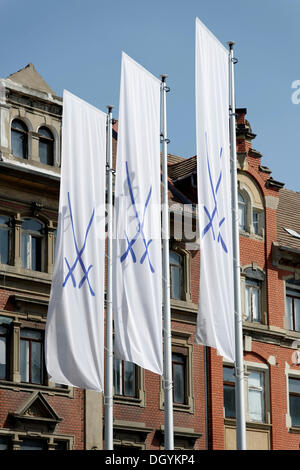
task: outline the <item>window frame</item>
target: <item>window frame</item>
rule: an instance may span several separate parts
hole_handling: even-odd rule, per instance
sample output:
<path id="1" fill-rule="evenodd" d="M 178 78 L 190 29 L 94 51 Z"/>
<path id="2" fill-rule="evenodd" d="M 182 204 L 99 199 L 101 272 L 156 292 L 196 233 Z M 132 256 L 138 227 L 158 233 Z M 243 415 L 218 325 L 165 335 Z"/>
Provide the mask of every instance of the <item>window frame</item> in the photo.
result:
<path id="1" fill-rule="evenodd" d="M 45 239 L 46 230 L 45 223 L 37 218 L 27 216 L 22 218 L 21 229 L 21 260 L 22 268 L 30 270 L 37 272 L 44 272 L 44 260 L 46 256 L 44 252 L 46 248 Z M 36 252 L 36 258 L 35 263 L 39 265 L 40 269 L 33 269 L 32 264 L 32 258 L 33 254 L 32 249 L 32 245 L 33 239 L 39 240 L 39 245 L 38 250 L 39 256 Z M 41 226 L 40 232 L 38 231 L 23 228 L 23 224 L 27 221 L 33 221 L 38 222 Z M 23 235 L 27 235 L 26 252 L 26 266 L 24 266 L 23 259 Z"/>
<path id="2" fill-rule="evenodd" d="M 178 243 L 174 241 L 170 241 L 170 249 L 169 251 L 180 257 L 181 262 L 180 266 L 181 272 L 181 289 L 180 298 L 176 298 L 172 297 L 172 278 L 171 267 L 173 266 L 169 260 L 170 285 L 170 297 L 171 303 L 174 307 L 184 305 L 184 303 L 192 303 L 191 290 L 191 272 L 190 274 L 191 266 L 190 262 L 191 255 L 189 251 L 185 250 L 183 246 L 178 242 Z"/>
<path id="3" fill-rule="evenodd" d="M 247 386 L 248 394 L 247 392 L 248 398 L 247 407 L 248 411 L 249 421 L 253 423 L 261 423 L 265 424 L 267 419 L 266 412 L 266 376 L 265 371 L 257 369 L 249 368 L 248 371 L 248 388 Z M 256 392 L 260 392 L 261 400 L 260 399 L 262 410 L 262 419 L 263 420 L 250 418 L 250 412 L 251 414 L 249 399 L 250 401 L 250 393 L 251 391 Z M 255 385 L 250 385 L 249 380 L 252 371 L 253 374 L 254 373 L 259 374 L 262 379 L 262 383 L 263 384 L 258 387 L 254 386 Z"/>
<path id="4" fill-rule="evenodd" d="M 191 338 L 191 334 L 189 333 L 177 330 L 172 330 L 172 353 L 182 354 L 186 357 L 185 372 L 185 403 L 177 403 L 173 401 L 173 407 L 174 411 L 184 412 L 192 414 L 194 413 L 194 394 L 193 371 L 193 344 Z M 163 412 L 164 408 L 164 402 L 165 396 L 164 389 L 165 383 L 162 375 L 160 382 L 160 403 L 159 407 Z M 172 381 L 173 379 L 173 373 L 172 375 Z"/>
<path id="5" fill-rule="evenodd" d="M 295 396 L 298 398 L 299 404 L 298 406 L 300 407 L 300 390 L 298 394 L 298 392 L 291 392 L 290 381 L 291 380 L 297 380 L 299 383 L 299 388 L 300 386 L 300 376 L 290 375 L 288 377 L 288 396 L 289 408 L 289 412 L 291 423 L 291 427 L 293 428 L 300 429 L 300 421 L 299 424 L 295 424 L 293 423 L 293 419 L 291 411 L 291 396 Z"/>
<path id="6" fill-rule="evenodd" d="M 114 368 L 113 366 L 114 371 L 113 378 L 114 394 L 125 399 L 138 398 L 138 391 L 137 376 L 138 372 L 137 370 L 138 366 L 135 364 L 128 361 L 123 360 L 114 358 Z M 134 376 L 134 382 L 133 386 L 134 390 L 134 395 L 128 395 L 125 393 L 126 391 L 125 372 L 126 364 L 133 364 Z M 121 377 L 119 381 L 119 382 L 121 386 L 121 393 L 117 393 L 116 391 L 115 380 L 115 364 L 117 363 L 122 367 L 118 368 L 118 374 L 120 370 L 121 372 Z"/>
<path id="7" fill-rule="evenodd" d="M 244 375 L 245 379 L 244 384 L 245 402 L 246 422 L 254 426 L 270 425 L 270 385 L 269 368 L 267 364 L 261 363 L 252 362 L 244 361 L 245 369 Z M 262 374 L 263 378 L 262 402 L 264 414 L 263 421 L 254 420 L 250 418 L 249 391 L 249 376 L 251 372 L 256 372 Z M 223 359 L 223 368 L 226 367 L 232 368 L 235 372 L 234 364 L 227 361 Z M 224 420 L 235 421 L 237 418 L 225 417 L 225 401 L 224 404 Z M 223 387 L 223 399 L 224 397 L 224 385 Z"/>
<path id="8" fill-rule="evenodd" d="M 255 183 L 251 179 L 247 178 L 247 182 L 238 179 L 238 199 L 239 231 L 242 236 L 255 238 L 260 240 L 264 238 L 264 211 L 265 213 L 263 198 L 260 190 Z M 243 213 L 243 226 L 241 223 L 240 211 Z"/>
<path id="9" fill-rule="evenodd" d="M 56 448 L 57 444 L 63 442 L 66 446 L 66 450 L 73 450 L 75 442 L 74 441 L 74 436 L 70 435 L 60 434 L 56 434 L 41 432 L 36 432 L 34 436 L 32 434 L 28 429 L 28 431 L 16 430 L 11 430 L 7 431 L 0 428 L 0 437 L 7 441 L 9 447 L 7 450 L 13 451 L 17 451 L 21 450 L 21 443 L 25 440 L 31 440 L 42 441 L 43 446 L 43 450 L 57 450 Z"/>
<path id="10" fill-rule="evenodd" d="M 171 249 L 170 252 L 170 260 L 169 264 L 170 276 L 170 295 L 171 299 L 176 300 L 185 300 L 184 297 L 184 262 L 183 255 L 179 252 L 177 250 Z M 172 273 L 173 269 L 178 269 L 179 273 L 179 287 L 180 291 L 178 297 L 173 297 L 173 278 Z M 179 258 L 179 264 L 175 264 L 171 262 L 171 253 L 172 253 Z"/>
<path id="11" fill-rule="evenodd" d="M 39 140 L 39 155 L 40 163 L 45 164 L 43 165 L 54 166 L 55 164 L 55 140 L 53 132 L 49 129 L 49 127 L 43 125 L 41 126 L 40 126 L 38 130 Z M 40 143 L 48 145 L 47 146 L 47 156 L 48 154 L 48 146 L 50 146 L 51 154 L 51 163 L 47 162 L 42 162 L 41 158 L 41 154 Z M 51 137 L 40 134 L 41 129 L 45 129 L 51 136 Z"/>
<path id="12" fill-rule="evenodd" d="M 234 396 L 234 404 L 235 402 L 235 393 L 236 395 L 235 386 L 236 382 L 234 377 L 234 381 L 224 380 L 224 369 L 233 369 L 233 378 L 235 373 L 235 368 L 226 364 L 223 364 L 223 390 L 224 410 L 224 418 L 227 419 L 236 419 L 235 408 L 234 409 L 234 416 L 228 416 L 226 412 L 225 396 L 225 392 L 224 387 L 230 387 Z"/>
<path id="13" fill-rule="evenodd" d="M 300 302 L 300 291 L 290 284 L 289 285 L 288 280 L 286 284 L 285 295 L 285 302 L 286 316 L 288 320 L 288 324 L 290 332 L 291 331 L 300 332 L 300 328 L 299 330 L 294 327 L 296 327 L 295 320 L 295 299 L 296 299 Z M 292 312 L 290 312 L 288 307 L 287 300 L 288 298 L 292 299 Z M 300 309 L 299 311 L 299 325 L 300 323 Z"/>
<path id="14" fill-rule="evenodd" d="M 248 207 L 247 202 L 242 192 L 243 191 L 238 191 L 238 204 L 239 224 L 239 229 L 240 231 L 245 232 L 247 231 L 247 219 Z M 242 209 L 243 219 L 244 223 L 242 226 L 241 222 L 240 215 L 240 210 Z"/>
<path id="15" fill-rule="evenodd" d="M 262 288 L 261 281 L 254 279 L 248 278 L 246 275 L 245 282 L 245 316 L 246 316 L 245 320 L 254 323 L 262 323 Z M 254 298 L 253 291 L 257 292 L 258 298 L 258 319 L 254 319 Z M 250 310 L 249 315 L 247 315 L 248 307 L 250 302 Z M 246 302 L 248 297 L 248 303 Z"/>
<path id="16" fill-rule="evenodd" d="M 25 326 L 25 327 L 20 328 L 20 382 L 22 383 L 36 385 L 44 385 L 47 377 L 45 363 L 44 338 L 44 330 L 29 328 Z M 33 372 L 32 347 L 32 343 L 37 343 L 41 345 L 40 360 L 40 375 L 41 379 L 40 382 L 33 382 L 32 378 Z M 28 374 L 28 380 L 22 380 L 21 371 L 21 349 L 22 341 L 25 341 L 29 343 L 29 361 L 28 366 L 26 363 L 26 374 Z M 33 332 L 40 332 L 40 338 L 38 339 L 33 337 L 23 336 L 22 338 L 22 331 Z"/>
<path id="17" fill-rule="evenodd" d="M 8 237 L 7 256 L 8 262 L 3 264 L 0 256 L 0 264 L 9 265 L 13 264 L 12 263 L 13 243 L 13 230 L 12 217 L 9 215 L 2 213 L 0 213 L 0 217 L 6 218 L 9 221 L 3 225 L 0 220 L 0 231 L 4 231 L 8 232 Z"/>
<path id="18" fill-rule="evenodd" d="M 136 391 L 136 395 L 135 397 L 116 394 L 115 391 L 114 380 L 115 382 L 115 371 L 113 374 L 113 381 L 114 395 L 113 397 L 114 403 L 124 405 L 136 406 L 144 408 L 146 405 L 146 397 L 145 384 L 144 369 L 135 364 L 135 373 Z M 113 362 L 115 365 L 115 360 L 118 360 L 115 357 Z"/>
<path id="19" fill-rule="evenodd" d="M 10 370 L 9 371 L 10 347 L 10 335 L 11 337 L 9 325 L 6 326 L 4 323 L 4 325 L 0 324 L 0 338 L 5 338 L 5 375 L 4 377 L 0 376 L 0 380 L 9 380 L 9 376 Z M 3 328 L 7 329 L 5 333 L 2 333 L 1 330 Z"/>
<path id="20" fill-rule="evenodd" d="M 23 120 L 16 116 L 12 119 L 10 127 L 11 135 L 11 152 L 14 157 L 28 160 L 29 152 L 29 129 L 27 125 Z M 18 134 L 20 139 L 21 135 L 24 140 L 24 142 L 22 142 L 23 149 L 22 150 L 22 156 L 18 155 L 14 153 L 13 144 L 13 133 Z M 21 124 L 24 128 L 22 129 L 13 127 L 13 123 L 17 121 L 21 123 Z"/>
<path id="21" fill-rule="evenodd" d="M 175 352 L 173 347 L 172 354 L 172 371 L 173 385 L 172 389 L 173 395 L 173 404 L 176 405 L 187 405 L 188 400 L 187 393 L 187 383 L 188 379 L 187 374 L 187 353 L 183 353 L 183 351 L 180 347 L 179 351 L 177 350 L 175 350 Z M 183 401 L 175 401 L 175 383 L 174 376 L 175 378 L 174 369 L 176 365 L 182 366 L 181 368 L 183 372 L 182 374 L 183 380 Z M 183 361 L 181 362 L 174 359 L 175 355 L 183 357 Z"/>
<path id="22" fill-rule="evenodd" d="M 12 448 L 12 436 L 10 435 L 4 434 L 0 434 L 0 445 L 1 447 L 1 440 L 7 441 L 6 442 L 7 447 L 6 449 L 2 449 L 0 448 L 0 451 L 10 451 Z"/>

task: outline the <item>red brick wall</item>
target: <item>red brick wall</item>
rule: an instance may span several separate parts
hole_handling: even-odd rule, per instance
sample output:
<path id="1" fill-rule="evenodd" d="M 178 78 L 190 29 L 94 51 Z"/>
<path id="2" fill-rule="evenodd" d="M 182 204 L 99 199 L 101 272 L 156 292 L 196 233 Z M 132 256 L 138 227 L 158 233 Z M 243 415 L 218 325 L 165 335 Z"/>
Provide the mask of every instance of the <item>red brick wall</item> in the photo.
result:
<path id="1" fill-rule="evenodd" d="M 294 350 L 274 344 L 252 340 L 252 353 L 245 353 L 244 359 L 251 362 L 267 364 L 269 368 L 271 428 L 271 443 L 272 449 L 300 449 L 300 434 L 294 434 L 288 431 L 286 424 L 287 402 L 287 390 L 286 363 L 290 366 L 291 370 L 300 370 L 300 366 L 293 364 L 292 357 Z M 240 253 L 241 267 L 256 262 L 260 268 L 264 270 L 266 275 L 268 326 L 283 329 L 284 325 L 285 305 L 283 276 L 288 276 L 288 272 L 278 270 L 272 263 L 272 243 L 277 240 L 276 209 L 265 208 L 265 237 L 262 241 L 240 235 Z M 211 356 L 210 378 L 211 384 L 211 407 L 210 411 L 212 431 L 211 440 L 212 449 L 224 449 L 224 425 L 222 373 L 222 359 L 212 349 Z M 278 198 L 279 194 L 277 189 L 267 187 L 266 183 L 271 174 L 260 171 L 261 159 L 252 157 L 248 154 L 252 146 L 250 140 L 241 139 L 237 140 L 237 152 L 246 152 L 248 167 L 247 172 L 256 182 L 263 196 L 271 196 Z M 245 124 L 245 115 L 238 115 L 237 124 Z M 276 357 L 276 365 L 271 365 L 268 361 L 271 355 Z"/>

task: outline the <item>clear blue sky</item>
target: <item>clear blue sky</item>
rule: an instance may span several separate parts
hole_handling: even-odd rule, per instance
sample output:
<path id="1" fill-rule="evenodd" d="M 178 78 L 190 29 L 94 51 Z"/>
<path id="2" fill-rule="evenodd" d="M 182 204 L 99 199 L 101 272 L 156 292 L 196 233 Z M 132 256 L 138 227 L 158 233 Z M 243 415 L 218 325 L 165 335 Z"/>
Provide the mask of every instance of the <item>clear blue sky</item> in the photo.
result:
<path id="1" fill-rule="evenodd" d="M 236 42 L 235 53 L 239 60 L 235 67 L 236 85 L 236 106 L 248 108 L 248 119 L 257 138 L 253 142 L 253 147 L 263 153 L 263 164 L 271 168 L 273 178 L 285 183 L 287 188 L 300 191 L 300 106 L 292 103 L 292 82 L 300 79 L 300 0 L 254 0 L 250 2 L 239 0 L 106 0 L 53 0 L 46 2 L 39 0 L 0 0 L 1 34 L 0 76 L 4 78 L 31 62 L 59 96 L 65 88 L 105 111 L 107 103 L 115 105 L 115 118 L 118 112 L 121 54 L 123 50 L 155 75 L 167 73 L 171 91 L 168 95 L 168 135 L 171 140 L 169 152 L 184 156 L 195 155 L 194 53 L 195 17 L 199 17 L 225 45 L 230 39 Z"/>

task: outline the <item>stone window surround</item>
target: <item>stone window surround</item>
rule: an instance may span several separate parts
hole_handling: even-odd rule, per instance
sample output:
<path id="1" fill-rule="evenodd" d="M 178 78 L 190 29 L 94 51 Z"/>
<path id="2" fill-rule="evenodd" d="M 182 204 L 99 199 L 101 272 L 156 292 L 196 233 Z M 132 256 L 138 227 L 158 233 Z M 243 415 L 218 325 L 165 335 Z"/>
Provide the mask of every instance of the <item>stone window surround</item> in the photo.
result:
<path id="1" fill-rule="evenodd" d="M 68 450 L 73 450 L 75 441 L 74 436 L 58 434 L 51 434 L 39 432 L 26 431 L 16 431 L 9 429 L 1 428 L 0 433 L 0 437 L 6 437 L 11 439 L 12 450 L 20 450 L 20 446 L 22 439 L 26 438 L 31 439 L 39 439 L 43 441 L 47 446 L 47 450 L 55 450 L 55 445 L 56 445 L 55 441 L 62 441 L 67 442 L 67 446 Z"/>
<path id="2" fill-rule="evenodd" d="M 116 404 L 144 407 L 146 406 L 146 399 L 145 380 L 145 376 L 144 369 L 136 364 L 135 367 L 136 391 L 136 396 L 134 397 L 124 396 L 115 394 L 113 389 L 113 402 Z"/>
<path id="3" fill-rule="evenodd" d="M 254 182 L 250 178 L 243 174 L 244 175 L 239 174 L 238 187 L 238 191 L 243 197 L 245 202 L 246 208 L 246 230 L 240 230 L 241 235 L 250 237 L 255 239 L 262 240 L 264 237 L 264 224 L 265 226 L 264 217 L 264 208 L 262 200 L 262 197 L 259 197 L 260 201 L 257 201 L 259 191 Z M 254 230 L 253 221 L 253 212 L 258 212 L 259 220 L 258 234 L 255 234 Z M 252 195 L 255 194 L 256 198 Z"/>
<path id="4" fill-rule="evenodd" d="M 28 129 L 28 156 L 26 160 L 33 162 L 37 162 L 44 167 L 49 167 L 49 165 L 45 165 L 40 162 L 39 157 L 39 143 L 40 135 L 38 131 L 40 127 L 44 127 L 48 128 L 51 132 L 54 139 L 53 150 L 54 156 L 53 154 L 54 167 L 59 167 L 61 163 L 60 160 L 60 136 L 57 127 L 53 125 L 51 118 L 46 115 L 39 114 L 38 124 L 33 125 L 31 119 L 27 116 L 32 113 L 28 113 L 25 109 L 12 107 L 10 111 L 9 132 L 8 145 L 9 143 L 9 154 L 13 156 L 12 152 L 11 133 L 11 127 L 13 119 L 18 119 L 24 122 Z M 34 118 L 36 119 L 37 115 L 35 113 Z"/>
<path id="5" fill-rule="evenodd" d="M 245 291 L 246 285 L 247 273 L 247 269 L 251 268 L 250 269 L 258 271 L 259 275 L 257 279 L 260 281 L 260 300 L 261 322 L 253 322 L 267 325 L 268 320 L 267 309 L 267 297 L 265 273 L 263 269 L 261 269 L 255 262 L 246 265 L 241 267 L 241 301 L 243 321 L 248 323 L 254 324 L 246 319 Z"/>
<path id="6" fill-rule="evenodd" d="M 114 443 L 114 446 L 128 447 L 133 449 L 142 450 L 146 450 L 146 441 L 149 434 L 153 432 L 153 428 L 146 427 L 145 423 L 139 422 L 120 420 L 114 420 L 114 435 L 113 439 Z"/>
<path id="7" fill-rule="evenodd" d="M 245 376 L 244 385 L 245 408 L 246 410 L 246 420 L 247 424 L 251 424 L 257 426 L 271 425 L 271 415 L 270 408 L 271 410 L 270 395 L 270 387 L 269 370 L 269 366 L 266 364 L 249 361 L 244 361 L 244 378 Z M 248 377 L 250 371 L 255 371 L 264 373 L 264 400 L 265 418 L 265 422 L 258 422 L 250 420 L 249 416 L 248 403 Z M 226 359 L 223 359 L 223 366 L 232 367 L 234 368 L 234 364 Z M 235 422 L 235 419 L 225 418 L 225 408 L 224 410 L 224 418 L 227 422 L 231 421 Z"/>
<path id="8" fill-rule="evenodd" d="M 46 375 L 44 384 L 36 384 L 24 382 L 21 382 L 20 371 L 20 334 L 21 328 L 37 329 L 44 332 L 45 326 L 45 319 L 40 318 L 40 327 L 36 328 L 37 320 L 33 322 L 23 319 L 21 315 L 17 315 L 4 311 L 0 311 L 0 316 L 5 317 L 11 320 L 10 327 L 11 329 L 9 337 L 9 359 L 10 357 L 9 365 L 9 379 L 0 379 L 0 388 L 2 389 L 34 391 L 40 390 L 47 394 L 54 395 L 69 396 L 67 397 L 74 398 L 74 387 L 69 387 L 63 388 L 55 386 L 55 383 L 50 380 Z"/>
<path id="9" fill-rule="evenodd" d="M 135 368 L 136 374 L 135 372 L 136 384 L 136 396 L 134 397 L 120 395 L 116 395 L 114 392 L 113 400 L 115 404 L 128 405 L 132 406 L 145 407 L 146 405 L 146 393 L 145 388 L 144 369 L 135 364 Z"/>
<path id="10" fill-rule="evenodd" d="M 286 385 L 286 401 L 287 405 L 286 424 L 286 428 L 292 433 L 300 433 L 300 428 L 298 427 L 292 427 L 290 412 L 289 405 L 289 378 L 293 378 L 298 379 L 300 380 L 300 371 L 298 370 L 291 369 L 290 365 L 287 362 L 285 365 Z"/>
<path id="11" fill-rule="evenodd" d="M 56 221 L 50 220 L 43 215 L 42 211 L 35 211 L 33 204 L 31 207 L 17 213 L 13 213 L 5 208 L 0 208 L 0 214 L 9 217 L 12 225 L 11 230 L 11 242 L 9 248 L 9 255 L 11 264 L 5 265 L 0 264 L 0 270 L 3 265 L 7 270 L 21 274 L 35 273 L 52 274 L 54 263 L 54 233 L 56 229 L 57 223 Z M 24 218 L 32 218 L 42 223 L 45 228 L 45 234 L 42 240 L 41 255 L 42 255 L 41 259 L 42 271 L 35 271 L 28 269 L 22 267 L 21 248 L 21 241 L 22 223 Z"/>
<path id="12" fill-rule="evenodd" d="M 170 241 L 170 251 L 173 251 L 182 257 L 182 274 L 183 276 L 182 299 L 171 299 L 171 305 L 177 305 L 179 306 L 183 304 L 186 305 L 186 303 L 192 303 L 191 292 L 191 260 L 191 256 L 190 252 L 184 249 L 181 242 Z"/>
<path id="13" fill-rule="evenodd" d="M 295 280 L 298 281 L 300 280 L 300 275 L 295 273 L 296 274 L 292 274 L 285 276 L 283 276 L 282 279 L 284 282 L 284 299 L 286 299 L 286 295 L 288 287 L 289 281 Z M 289 322 L 288 315 L 286 309 L 286 301 L 285 304 L 284 309 L 285 307 L 284 316 L 284 328 L 289 331 L 294 331 L 292 332 L 299 333 L 295 330 L 290 330 L 289 327 Z M 291 289 L 298 290 L 300 294 L 300 287 L 296 285 L 290 284 Z"/>
<path id="14" fill-rule="evenodd" d="M 172 333 L 172 350 L 175 349 L 180 353 L 180 349 L 184 351 L 186 358 L 186 364 L 185 368 L 186 372 L 185 382 L 186 388 L 185 392 L 186 394 L 186 401 L 184 404 L 174 403 L 173 401 L 173 410 L 175 411 L 186 412 L 192 414 L 194 413 L 194 402 L 193 379 L 193 345 L 190 341 L 191 333 L 184 332 L 173 330 Z M 160 389 L 159 406 L 160 410 L 164 410 L 164 396 L 163 375 L 160 379 Z"/>

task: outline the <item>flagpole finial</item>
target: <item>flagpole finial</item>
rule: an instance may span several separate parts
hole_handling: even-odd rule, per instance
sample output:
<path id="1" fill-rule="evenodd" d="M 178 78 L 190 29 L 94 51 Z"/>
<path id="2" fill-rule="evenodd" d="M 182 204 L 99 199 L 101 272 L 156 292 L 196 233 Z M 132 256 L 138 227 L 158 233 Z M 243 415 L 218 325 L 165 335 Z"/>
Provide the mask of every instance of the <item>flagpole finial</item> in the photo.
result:
<path id="1" fill-rule="evenodd" d="M 165 82 L 168 76 L 167 74 L 163 74 L 159 76 L 161 76 L 161 81 L 164 82 Z"/>
<path id="2" fill-rule="evenodd" d="M 113 105 L 107 105 L 108 112 L 111 112 L 114 107 Z"/>
<path id="3" fill-rule="evenodd" d="M 229 47 L 230 50 L 234 48 L 233 47 L 235 44 L 235 42 L 233 41 L 228 41 L 227 43 Z"/>

